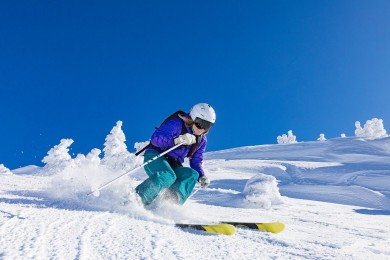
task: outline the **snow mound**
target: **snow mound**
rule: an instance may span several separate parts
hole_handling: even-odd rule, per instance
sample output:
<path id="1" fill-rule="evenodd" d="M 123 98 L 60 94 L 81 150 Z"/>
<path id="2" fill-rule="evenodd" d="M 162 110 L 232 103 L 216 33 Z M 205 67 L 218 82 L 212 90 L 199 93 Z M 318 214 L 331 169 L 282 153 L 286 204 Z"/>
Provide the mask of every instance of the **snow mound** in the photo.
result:
<path id="1" fill-rule="evenodd" d="M 277 186 L 277 181 L 275 177 L 261 173 L 256 175 L 247 181 L 243 191 L 244 199 L 245 203 L 253 204 L 260 208 L 264 208 L 268 209 L 275 205 L 283 204 L 282 198 L 280 194 L 279 189 Z"/>
<path id="2" fill-rule="evenodd" d="M 2 164 L 0 164 L 0 174 L 4 174 L 11 175 L 13 174 L 9 169 Z"/>

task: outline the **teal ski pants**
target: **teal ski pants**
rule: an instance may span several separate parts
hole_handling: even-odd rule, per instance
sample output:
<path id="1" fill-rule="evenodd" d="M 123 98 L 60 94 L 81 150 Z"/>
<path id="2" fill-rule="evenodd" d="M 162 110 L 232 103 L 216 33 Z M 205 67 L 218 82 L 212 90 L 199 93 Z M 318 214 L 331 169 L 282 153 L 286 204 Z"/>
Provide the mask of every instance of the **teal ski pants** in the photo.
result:
<path id="1" fill-rule="evenodd" d="M 149 177 L 149 178 L 136 187 L 136 191 L 141 198 L 143 203 L 146 205 L 150 204 L 158 195 L 163 189 L 167 189 L 178 194 L 180 199 L 179 204 L 184 204 L 184 203 L 190 195 L 196 183 L 199 175 L 197 171 L 189 167 L 177 166 L 172 167 L 164 156 L 159 158 L 144 166 L 144 168 Z M 158 155 L 158 152 L 147 152 L 144 156 L 144 162 L 145 162 Z"/>

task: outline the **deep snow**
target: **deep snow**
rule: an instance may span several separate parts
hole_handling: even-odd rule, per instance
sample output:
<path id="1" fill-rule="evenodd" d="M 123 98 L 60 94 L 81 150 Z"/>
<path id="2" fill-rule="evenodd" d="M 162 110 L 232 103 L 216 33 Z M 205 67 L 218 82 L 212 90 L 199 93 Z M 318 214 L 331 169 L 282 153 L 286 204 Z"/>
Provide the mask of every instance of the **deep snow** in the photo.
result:
<path id="1" fill-rule="evenodd" d="M 125 171 L 103 166 L 96 161 L 98 151 L 94 150 L 91 156 L 80 156 L 71 164 L 56 170 L 31 166 L 13 170 L 13 174 L 0 174 L 0 258 L 7 259 L 276 259 L 390 259 L 390 138 L 372 140 L 357 138 L 337 138 L 324 141 L 277 145 L 252 146 L 207 153 L 204 164 L 207 175 L 213 181 L 207 190 L 200 189 L 181 207 L 168 204 L 154 205 L 146 209 L 141 206 L 132 189 L 147 176 L 142 169 L 127 177 L 122 178 L 112 185 L 101 191 L 99 197 L 85 197 L 86 193 Z M 250 230 L 238 229 L 235 236 L 221 236 L 176 228 L 172 225 L 174 221 L 189 222 L 217 222 L 222 220 L 267 222 L 278 221 L 286 223 L 286 229 L 280 234 L 271 234 Z M 254 191 L 246 188 L 249 179 L 255 180 Z"/>

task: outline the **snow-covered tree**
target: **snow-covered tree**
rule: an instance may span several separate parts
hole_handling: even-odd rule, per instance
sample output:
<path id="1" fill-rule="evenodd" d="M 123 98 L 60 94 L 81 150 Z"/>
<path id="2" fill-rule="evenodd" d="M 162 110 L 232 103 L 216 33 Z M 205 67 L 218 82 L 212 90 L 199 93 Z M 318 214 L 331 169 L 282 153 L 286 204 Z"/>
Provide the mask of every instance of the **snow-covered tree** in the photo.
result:
<path id="1" fill-rule="evenodd" d="M 328 139 L 325 138 L 325 134 L 321 133 L 319 139 L 318 137 L 317 141 L 325 141 Z"/>
<path id="2" fill-rule="evenodd" d="M 98 156 L 101 154 L 101 150 L 96 148 L 93 149 L 87 154 L 86 159 L 92 163 L 96 165 L 99 165 L 101 161 L 100 157 Z"/>
<path id="3" fill-rule="evenodd" d="M 13 174 L 8 168 L 3 165 L 5 164 L 0 164 L 0 174 L 6 174 L 11 175 Z"/>
<path id="4" fill-rule="evenodd" d="M 367 122 L 366 123 L 362 129 L 360 122 L 358 121 L 355 122 L 355 127 L 356 127 L 355 131 L 355 135 L 358 137 L 373 139 L 386 137 L 388 136 L 383 124 L 383 119 L 374 118 L 370 120 L 365 121 Z"/>
<path id="5" fill-rule="evenodd" d="M 59 144 L 50 149 L 47 154 L 48 155 L 43 158 L 42 162 L 45 163 L 45 168 L 52 170 L 50 171 L 56 171 L 54 172 L 60 171 L 69 165 L 72 159 L 70 155 L 69 154 L 69 147 L 74 141 L 71 139 L 62 139 Z"/>
<path id="6" fill-rule="evenodd" d="M 117 170 L 126 170 L 134 168 L 135 162 L 135 155 L 128 152 L 127 147 L 125 143 L 126 140 L 124 132 L 122 130 L 122 121 L 118 121 L 117 123 L 110 132 L 110 134 L 106 137 L 104 145 L 104 156 L 102 160 L 102 164 L 112 169 Z"/>
<path id="7" fill-rule="evenodd" d="M 96 148 L 93 148 L 87 155 L 87 156 L 82 155 L 84 154 L 78 154 L 76 158 L 72 161 L 74 161 L 74 166 L 78 167 L 87 165 L 92 166 L 99 167 L 101 160 L 99 156 L 101 154 L 101 150 Z"/>
<path id="8" fill-rule="evenodd" d="M 296 136 L 294 136 L 292 130 L 289 130 L 287 135 L 285 134 L 281 135 L 283 136 L 278 136 L 277 139 L 278 144 L 288 144 L 297 143 L 296 138 Z"/>

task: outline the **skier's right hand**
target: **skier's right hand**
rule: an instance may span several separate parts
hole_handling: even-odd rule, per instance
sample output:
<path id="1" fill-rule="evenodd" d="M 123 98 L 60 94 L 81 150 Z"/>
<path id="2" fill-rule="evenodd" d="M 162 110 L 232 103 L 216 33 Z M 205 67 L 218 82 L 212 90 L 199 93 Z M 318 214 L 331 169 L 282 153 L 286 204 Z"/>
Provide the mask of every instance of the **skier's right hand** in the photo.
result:
<path id="1" fill-rule="evenodd" d="M 196 137 L 193 135 L 189 133 L 186 133 L 186 134 L 178 136 L 178 137 L 174 139 L 175 146 L 176 145 L 180 143 L 184 145 L 190 145 L 195 143 L 196 141 Z"/>

